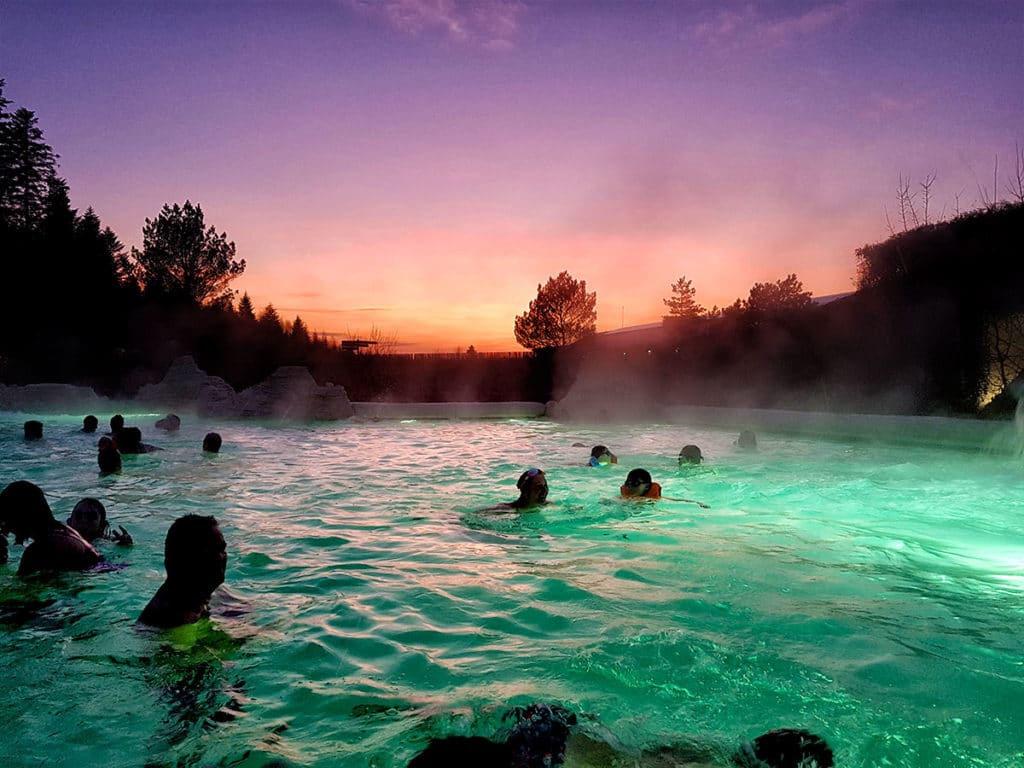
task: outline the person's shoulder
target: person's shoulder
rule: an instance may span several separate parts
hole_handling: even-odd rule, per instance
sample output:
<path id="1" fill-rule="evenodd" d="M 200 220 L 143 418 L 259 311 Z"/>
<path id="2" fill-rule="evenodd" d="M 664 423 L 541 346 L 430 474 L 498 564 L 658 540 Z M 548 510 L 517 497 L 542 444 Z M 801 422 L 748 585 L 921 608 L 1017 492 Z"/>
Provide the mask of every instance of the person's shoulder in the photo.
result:
<path id="1" fill-rule="evenodd" d="M 47 532 L 45 536 L 32 542 L 25 550 L 20 562 L 18 573 L 22 575 L 44 570 L 66 571 L 87 569 L 95 565 L 103 559 L 99 552 L 76 531 L 63 523 L 56 522 Z"/>

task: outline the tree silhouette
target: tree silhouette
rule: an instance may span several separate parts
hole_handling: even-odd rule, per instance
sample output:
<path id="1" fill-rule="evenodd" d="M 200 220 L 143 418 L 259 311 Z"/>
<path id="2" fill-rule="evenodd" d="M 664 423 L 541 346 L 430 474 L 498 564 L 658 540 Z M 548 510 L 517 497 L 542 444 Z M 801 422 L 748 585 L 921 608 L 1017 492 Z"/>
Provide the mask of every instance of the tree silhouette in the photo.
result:
<path id="1" fill-rule="evenodd" d="M 303 320 L 297 315 L 291 327 L 290 333 L 290 337 L 293 342 L 303 346 L 310 344 L 309 332 Z"/>
<path id="2" fill-rule="evenodd" d="M 153 220 L 146 219 L 143 229 L 143 251 L 133 249 L 132 256 L 137 267 L 138 277 L 147 295 L 193 305 L 216 304 L 229 304 L 234 293 L 228 285 L 245 270 L 245 260 L 235 261 L 235 244 L 227 240 L 226 234 L 217 233 L 213 226 L 206 228 L 201 207 L 186 201 L 184 205 L 164 205 L 159 215 Z"/>
<path id="3" fill-rule="evenodd" d="M 284 333 L 284 328 L 278 313 L 272 304 L 268 304 L 260 313 L 257 320 L 260 326 L 269 334 L 278 335 Z"/>
<path id="4" fill-rule="evenodd" d="M 705 315 L 705 309 L 694 300 L 696 290 L 692 286 L 691 281 L 682 276 L 671 286 L 673 296 L 662 301 L 669 309 L 669 314 L 674 317 L 695 318 Z"/>
<path id="5" fill-rule="evenodd" d="M 244 292 L 239 302 L 237 312 L 240 318 L 255 320 L 255 313 L 252 301 L 247 292 Z"/>
<path id="6" fill-rule="evenodd" d="M 533 350 L 551 347 L 564 347 L 594 333 L 596 329 L 596 292 L 586 293 L 586 281 L 576 281 L 567 271 L 562 271 L 557 277 L 549 278 L 545 285 L 538 284 L 537 298 L 530 302 L 528 311 L 516 317 L 514 327 L 515 341 L 525 348 Z"/>
<path id="7" fill-rule="evenodd" d="M 756 283 L 751 287 L 748 298 L 744 304 L 745 311 L 752 314 L 771 315 L 808 308 L 812 305 L 811 293 L 803 290 L 802 282 L 794 274 L 790 274 L 786 278 L 778 280 L 773 283 Z"/>
<path id="8" fill-rule="evenodd" d="M 12 229 L 28 230 L 38 225 L 45 212 L 51 184 L 56 180 L 57 155 L 45 141 L 35 113 L 21 107 L 12 114 L 5 109 L 10 103 L 2 94 L 4 81 L 0 78 L 0 223 Z"/>

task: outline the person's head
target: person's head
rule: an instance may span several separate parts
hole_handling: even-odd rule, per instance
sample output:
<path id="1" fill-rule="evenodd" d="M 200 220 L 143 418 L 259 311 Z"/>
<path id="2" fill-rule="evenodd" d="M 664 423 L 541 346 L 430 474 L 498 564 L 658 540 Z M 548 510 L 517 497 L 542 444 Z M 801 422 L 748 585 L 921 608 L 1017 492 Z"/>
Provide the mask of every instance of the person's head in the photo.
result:
<path id="1" fill-rule="evenodd" d="M 98 462 L 101 473 L 106 474 L 117 472 L 121 470 L 122 462 L 121 455 L 114 441 L 109 437 L 104 436 L 99 439 L 98 446 Z"/>
<path id="2" fill-rule="evenodd" d="M 29 420 L 24 423 L 24 436 L 25 440 L 38 440 L 43 438 L 43 425 L 41 421 L 35 420 Z"/>
<path id="3" fill-rule="evenodd" d="M 207 597 L 224 581 L 227 558 L 225 540 L 214 517 L 189 514 L 178 518 L 169 528 L 165 542 L 165 567 L 169 581 L 189 586 L 204 593 Z"/>
<path id="4" fill-rule="evenodd" d="M 591 451 L 591 464 L 595 464 L 605 465 L 617 463 L 617 458 L 605 445 L 595 445 Z"/>
<path id="5" fill-rule="evenodd" d="M 124 418 L 121 414 L 117 414 L 112 416 L 109 423 L 110 427 L 112 433 L 116 433 L 124 427 Z"/>
<path id="6" fill-rule="evenodd" d="M 520 491 L 520 497 L 513 504 L 518 507 L 526 507 L 545 503 L 548 493 L 548 487 L 545 474 L 542 469 L 532 468 L 522 473 L 517 482 L 517 487 Z"/>
<path id="7" fill-rule="evenodd" d="M 202 448 L 204 452 L 213 453 L 218 453 L 222 444 L 222 438 L 217 432 L 211 432 L 206 434 L 203 440 Z"/>
<path id="8" fill-rule="evenodd" d="M 703 460 L 702 452 L 698 446 L 690 444 L 684 446 L 681 450 L 678 459 L 680 465 L 689 464 L 700 464 Z"/>
<path id="9" fill-rule="evenodd" d="M 56 521 L 41 489 L 33 483 L 23 480 L 10 483 L 0 494 L 0 536 L 9 532 L 14 534 L 16 544 L 22 544 L 26 538 L 36 539 L 44 533 L 49 526 Z"/>
<path id="10" fill-rule="evenodd" d="M 70 516 L 67 521 L 68 526 L 76 530 L 85 540 L 90 541 L 105 535 L 110 526 L 107 521 L 105 507 L 98 499 L 87 497 L 82 499 L 75 505 Z"/>
<path id="11" fill-rule="evenodd" d="M 174 414 L 169 414 L 156 422 L 155 427 L 161 429 L 168 431 L 176 431 L 180 429 L 180 418 Z"/>
<path id="12" fill-rule="evenodd" d="M 95 432 L 98 427 L 98 418 L 94 415 L 88 415 L 83 418 L 83 423 L 82 432 L 91 433 Z"/>
<path id="13" fill-rule="evenodd" d="M 138 427 L 123 427 L 115 433 L 114 437 L 116 446 L 121 453 L 139 453 L 142 438 L 141 431 Z"/>
<path id="14" fill-rule="evenodd" d="M 556 705 L 552 706 L 540 703 L 536 703 L 523 707 L 513 707 L 502 719 L 511 720 L 513 724 L 506 742 L 513 758 L 513 764 L 525 768 L 543 768 L 544 766 L 561 765 L 565 758 L 566 745 L 571 728 L 577 724 L 576 715 L 564 708 Z"/>
<path id="15" fill-rule="evenodd" d="M 800 768 L 806 765 L 812 765 L 818 768 L 832 768 L 834 764 L 834 755 L 827 742 L 820 737 L 806 730 L 785 728 L 770 731 L 749 742 L 744 743 L 733 761 L 743 765 L 753 765 L 768 766 L 772 768 Z"/>
<path id="16" fill-rule="evenodd" d="M 640 467 L 629 472 L 622 488 L 623 495 L 630 496 L 644 496 L 651 488 L 653 481 L 649 471 Z"/>
<path id="17" fill-rule="evenodd" d="M 741 448 L 751 450 L 756 449 L 757 445 L 756 437 L 754 432 L 750 430 L 743 430 L 739 435 L 736 442 L 736 445 Z"/>

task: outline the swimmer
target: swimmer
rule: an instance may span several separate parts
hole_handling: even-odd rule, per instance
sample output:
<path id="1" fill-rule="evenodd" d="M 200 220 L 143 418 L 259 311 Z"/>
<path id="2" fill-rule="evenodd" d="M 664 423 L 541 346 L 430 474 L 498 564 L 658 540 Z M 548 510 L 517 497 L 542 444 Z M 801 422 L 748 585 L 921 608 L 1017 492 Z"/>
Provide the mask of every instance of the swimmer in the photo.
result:
<path id="1" fill-rule="evenodd" d="M 632 755 L 624 754 L 611 745 L 580 732 L 576 715 L 562 707 L 533 703 L 526 707 L 513 707 L 502 719 L 515 721 L 504 740 L 459 736 L 432 739 L 426 748 L 408 763 L 408 768 L 437 768 L 458 765 L 476 765 L 491 768 L 545 768 L 559 766 L 566 768 L 610 768 L 627 765 L 643 768 L 676 768 L 704 766 L 711 768 L 716 752 L 696 744 L 684 746 L 666 746 Z M 776 729 L 742 744 L 732 757 L 732 765 L 752 768 L 834 768 L 834 755 L 824 739 L 805 730 L 793 729 Z"/>
<path id="2" fill-rule="evenodd" d="M 115 435 L 118 431 L 124 427 L 124 417 L 120 414 L 116 414 L 110 418 L 110 430 L 109 435 Z"/>
<path id="3" fill-rule="evenodd" d="M 169 414 L 155 423 L 156 428 L 171 432 L 179 430 L 181 422 L 180 418 L 174 414 Z"/>
<path id="4" fill-rule="evenodd" d="M 167 578 L 139 616 L 139 622 L 158 628 L 170 628 L 193 623 L 209 615 L 208 603 L 213 592 L 224 582 L 227 559 L 225 540 L 214 517 L 189 514 L 178 518 L 169 528 L 165 542 L 165 566 Z"/>
<path id="5" fill-rule="evenodd" d="M 650 473 L 646 469 L 638 468 L 629 472 L 625 482 L 620 488 L 620 494 L 623 498 L 636 499 L 662 499 L 661 486 L 652 480 Z M 663 497 L 669 500 L 696 504 L 703 508 L 710 508 L 707 504 L 695 500 L 679 498 Z"/>
<path id="6" fill-rule="evenodd" d="M 605 445 L 597 445 L 592 448 L 588 465 L 592 467 L 605 466 L 612 464 L 617 464 L 617 456 L 611 452 Z"/>
<path id="7" fill-rule="evenodd" d="M 98 427 L 98 418 L 94 415 L 88 415 L 83 418 L 83 424 L 81 432 L 86 433 L 94 433 Z"/>
<path id="8" fill-rule="evenodd" d="M 698 446 L 692 444 L 684 445 L 679 454 L 678 461 L 680 466 L 688 464 L 697 465 L 701 464 L 703 460 L 703 456 L 701 450 Z"/>
<path id="9" fill-rule="evenodd" d="M 203 440 L 202 447 L 203 452 L 210 453 L 219 453 L 222 443 L 222 438 L 217 432 L 211 432 L 206 434 Z"/>
<path id="10" fill-rule="evenodd" d="M 123 427 L 115 433 L 113 438 L 118 449 L 122 455 L 131 454 L 139 454 L 150 453 L 161 449 L 141 441 L 141 430 L 136 427 Z"/>
<path id="11" fill-rule="evenodd" d="M 620 496 L 627 498 L 642 498 L 657 499 L 661 498 L 661 485 L 654 482 L 649 472 L 641 467 L 629 472 L 624 484 L 620 488 Z"/>
<path id="12" fill-rule="evenodd" d="M 739 448 L 747 450 L 757 450 L 757 445 L 756 436 L 754 432 L 750 430 L 742 430 L 735 443 Z"/>
<path id="13" fill-rule="evenodd" d="M 121 471 L 122 465 L 122 461 L 121 454 L 114 440 L 109 437 L 105 436 L 100 438 L 98 445 L 98 454 L 97 459 L 101 474 L 105 475 Z"/>
<path id="14" fill-rule="evenodd" d="M 510 510 L 528 510 L 547 504 L 548 487 L 544 471 L 536 468 L 532 468 L 522 473 L 517 482 L 517 487 L 520 492 L 519 498 L 511 502 L 499 504 L 494 507 L 483 510 L 480 512 L 494 512 Z"/>
<path id="15" fill-rule="evenodd" d="M 33 483 L 26 481 L 16 481 L 9 484 L 0 494 L 0 537 L 5 539 L 8 532 L 15 534 L 15 544 L 22 544 L 27 538 L 33 541 L 25 550 L 19 564 L 18 575 L 22 576 L 42 571 L 71 571 L 88 569 L 100 562 L 103 558 L 78 532 L 55 519 L 42 491 Z"/>
<path id="16" fill-rule="evenodd" d="M 33 441 L 42 439 L 43 435 L 43 423 L 37 420 L 29 420 L 24 423 L 24 437 L 26 441 Z"/>
<path id="17" fill-rule="evenodd" d="M 134 543 L 132 537 L 123 526 L 118 526 L 120 531 L 112 531 L 106 515 L 105 507 L 98 499 L 87 497 L 80 500 L 74 507 L 70 516 L 67 521 L 67 525 L 75 530 L 85 539 L 91 542 L 98 539 L 110 540 L 120 545 L 129 546 Z"/>

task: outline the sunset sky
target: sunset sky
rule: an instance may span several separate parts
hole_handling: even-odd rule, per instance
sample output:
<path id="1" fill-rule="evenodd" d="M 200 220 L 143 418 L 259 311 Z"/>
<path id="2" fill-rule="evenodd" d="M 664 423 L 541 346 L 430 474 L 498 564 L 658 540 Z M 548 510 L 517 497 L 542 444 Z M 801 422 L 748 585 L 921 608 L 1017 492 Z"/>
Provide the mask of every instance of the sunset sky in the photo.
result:
<path id="1" fill-rule="evenodd" d="M 249 266 L 235 287 L 320 331 L 395 335 L 402 351 L 514 350 L 513 323 L 548 277 L 566 269 L 598 295 L 598 330 L 657 321 L 675 278 L 686 274 L 705 307 L 745 297 L 753 283 L 796 274 L 816 296 L 852 290 L 856 247 L 886 238 L 900 173 L 918 182 L 934 172 L 932 218 L 975 207 L 992 187 L 996 157 L 1002 188 L 1024 138 L 1024 2 L 975 0 L 903 2 L 643 2 L 404 0 L 301 0 L 297 2 L 31 2 L 0 3 L 0 73 L 13 104 L 34 110 L 80 210 L 91 205 L 126 245 L 141 246 L 142 224 L 166 203 L 198 201 L 209 223 L 227 234 Z"/>

